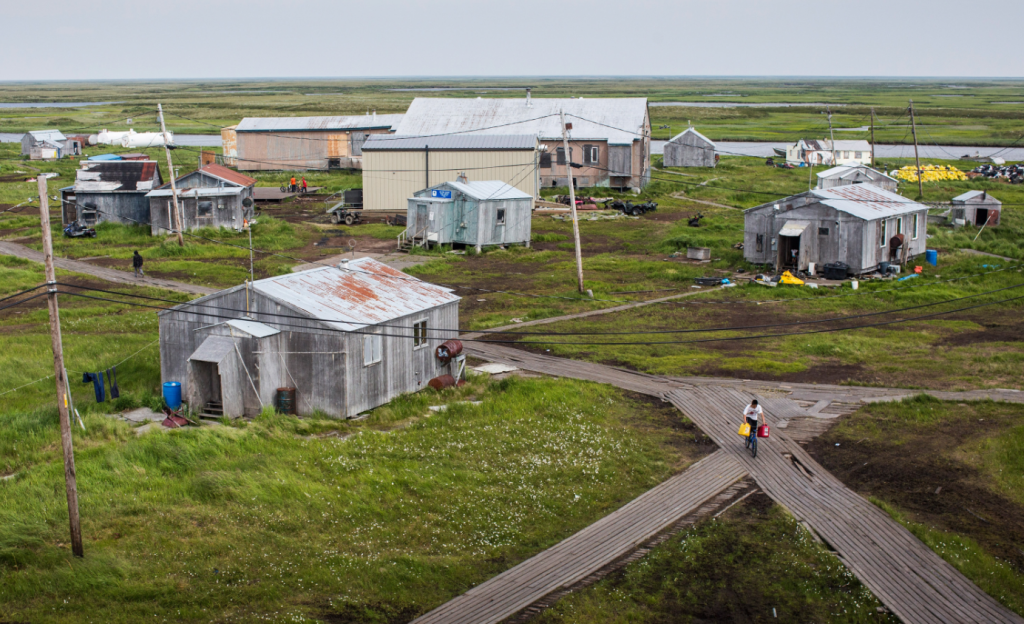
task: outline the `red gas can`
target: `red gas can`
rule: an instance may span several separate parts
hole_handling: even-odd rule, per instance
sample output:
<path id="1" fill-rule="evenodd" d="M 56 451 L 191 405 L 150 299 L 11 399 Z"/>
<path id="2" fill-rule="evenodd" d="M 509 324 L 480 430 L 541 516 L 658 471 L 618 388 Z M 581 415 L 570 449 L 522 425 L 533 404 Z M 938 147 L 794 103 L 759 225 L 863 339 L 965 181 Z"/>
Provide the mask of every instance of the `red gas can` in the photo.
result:
<path id="1" fill-rule="evenodd" d="M 758 428 L 757 435 L 760 438 L 768 438 L 770 433 L 769 425 L 765 424 L 766 425 L 762 425 Z"/>

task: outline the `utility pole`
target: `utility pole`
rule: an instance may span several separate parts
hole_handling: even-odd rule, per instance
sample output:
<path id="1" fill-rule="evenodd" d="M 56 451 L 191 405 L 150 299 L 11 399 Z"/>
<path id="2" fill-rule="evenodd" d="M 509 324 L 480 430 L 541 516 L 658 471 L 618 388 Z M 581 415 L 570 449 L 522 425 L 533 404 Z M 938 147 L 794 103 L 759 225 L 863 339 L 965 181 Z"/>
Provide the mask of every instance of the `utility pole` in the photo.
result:
<path id="1" fill-rule="evenodd" d="M 571 163 L 571 154 L 568 141 L 568 130 L 572 127 L 566 124 L 565 120 L 564 111 L 560 111 L 563 139 L 563 145 L 570 198 L 570 205 L 572 220 L 576 262 L 577 266 L 578 289 L 581 294 L 585 294 L 583 277 L 583 273 L 580 240 L 572 170 Z"/>
<path id="2" fill-rule="evenodd" d="M 873 167 L 875 164 L 875 141 L 874 136 L 875 116 L 874 107 L 871 107 L 871 163 Z"/>
<path id="3" fill-rule="evenodd" d="M 48 289 L 49 321 L 54 364 L 57 398 L 64 466 L 65 482 L 69 516 L 71 545 L 73 554 L 78 557 L 84 557 L 77 496 L 77 490 L 69 409 L 68 382 L 65 372 L 53 255 L 48 202 L 47 178 L 40 174 L 37 178 L 40 208 L 46 284 Z"/>
<path id="4" fill-rule="evenodd" d="M 183 237 L 181 223 L 182 218 L 180 212 L 176 188 L 174 170 L 169 143 L 169 136 L 166 130 L 164 118 L 162 111 L 162 105 L 158 103 L 158 111 L 161 128 L 163 134 L 164 142 L 172 193 L 172 201 L 174 209 L 174 227 L 177 233 L 177 238 L 179 246 L 183 247 Z"/>
<path id="5" fill-rule="evenodd" d="M 832 115 L 829 107 L 826 106 L 829 127 L 830 133 L 830 143 L 831 147 L 832 159 L 831 165 L 834 167 L 838 165 L 836 158 L 835 144 L 834 137 L 833 129 L 831 121 Z"/>
<path id="6" fill-rule="evenodd" d="M 917 199 L 923 198 L 923 188 L 922 173 L 918 150 L 918 144 L 916 132 L 916 124 L 912 100 L 908 100 L 910 104 L 909 109 L 910 117 L 912 124 L 912 130 L 914 142 L 916 167 L 919 187 L 919 195 Z"/>

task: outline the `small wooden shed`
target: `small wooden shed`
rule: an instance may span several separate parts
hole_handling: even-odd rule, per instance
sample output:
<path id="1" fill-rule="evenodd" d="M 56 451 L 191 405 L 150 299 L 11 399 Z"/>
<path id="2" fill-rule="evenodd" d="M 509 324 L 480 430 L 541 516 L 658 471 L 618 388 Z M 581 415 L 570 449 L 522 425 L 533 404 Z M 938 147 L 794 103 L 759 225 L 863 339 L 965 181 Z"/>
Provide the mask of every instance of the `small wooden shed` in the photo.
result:
<path id="1" fill-rule="evenodd" d="M 34 160 L 42 159 L 47 160 L 60 159 L 63 155 L 65 143 L 67 139 L 63 133 L 55 128 L 51 130 L 30 131 L 21 138 L 21 156 L 28 156 Z"/>
<path id="2" fill-rule="evenodd" d="M 273 405 L 278 388 L 294 388 L 296 413 L 306 415 L 318 411 L 334 417 L 350 417 L 384 404 L 403 393 L 416 392 L 438 375 L 458 373 L 455 362 L 439 360 L 434 350 L 443 342 L 458 336 L 458 297 L 446 288 L 429 284 L 367 257 L 348 262 L 261 280 L 221 291 L 159 313 L 161 372 L 162 381 L 181 381 L 183 394 L 192 410 L 235 417 L 257 415 L 263 407 Z"/>
<path id="3" fill-rule="evenodd" d="M 183 220 L 182 227 L 187 231 L 208 227 L 226 227 L 232 229 L 242 228 L 245 220 L 251 219 L 254 213 L 253 204 L 253 191 L 256 180 L 220 165 L 208 164 L 175 180 L 178 193 L 178 200 Z M 149 219 L 152 235 L 173 231 L 173 205 L 172 190 L 169 183 L 149 193 Z"/>
<path id="4" fill-rule="evenodd" d="M 664 147 L 663 165 L 667 167 L 716 167 L 715 143 L 691 127 L 671 139 Z"/>
<path id="5" fill-rule="evenodd" d="M 807 270 L 813 261 L 818 269 L 829 263 L 844 262 L 854 274 L 876 270 L 880 263 L 893 260 L 890 244 L 894 236 L 903 234 L 907 259 L 925 253 L 928 207 L 870 184 L 857 184 L 824 189 L 817 189 L 745 210 L 744 259 L 755 264 L 773 264 L 777 271 L 784 269 Z"/>
<path id="6" fill-rule="evenodd" d="M 461 176 L 459 181 L 443 183 L 418 192 L 408 200 L 407 223 L 407 239 L 414 244 L 438 245 L 445 244 L 462 244 L 475 247 L 478 251 L 487 246 L 530 243 L 533 196 L 501 181 L 468 182 Z"/>
<path id="7" fill-rule="evenodd" d="M 817 188 L 824 189 L 853 184 L 870 184 L 891 192 L 896 192 L 898 185 L 898 180 L 884 173 L 867 166 L 859 164 L 837 166 L 816 174 L 818 178 Z"/>
<path id="8" fill-rule="evenodd" d="M 982 226 L 986 225 L 990 227 L 999 225 L 1001 214 L 1001 201 L 990 195 L 986 191 L 972 190 L 953 198 L 949 219 L 955 223 L 957 219 L 963 220 L 966 225 Z"/>

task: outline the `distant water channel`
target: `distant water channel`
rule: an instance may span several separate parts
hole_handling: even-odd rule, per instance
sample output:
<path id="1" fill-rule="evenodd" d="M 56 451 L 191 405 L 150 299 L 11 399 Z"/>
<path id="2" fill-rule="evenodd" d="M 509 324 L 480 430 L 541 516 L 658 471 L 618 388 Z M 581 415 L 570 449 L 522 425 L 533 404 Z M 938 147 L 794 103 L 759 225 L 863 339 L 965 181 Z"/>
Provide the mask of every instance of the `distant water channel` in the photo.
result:
<path id="1" fill-rule="evenodd" d="M 65 103 L 43 102 L 30 102 L 26 103 L 20 102 L 0 102 L 0 109 L 21 108 L 71 108 L 93 106 L 99 106 L 113 104 L 118 104 L 123 102 L 77 102 Z"/>

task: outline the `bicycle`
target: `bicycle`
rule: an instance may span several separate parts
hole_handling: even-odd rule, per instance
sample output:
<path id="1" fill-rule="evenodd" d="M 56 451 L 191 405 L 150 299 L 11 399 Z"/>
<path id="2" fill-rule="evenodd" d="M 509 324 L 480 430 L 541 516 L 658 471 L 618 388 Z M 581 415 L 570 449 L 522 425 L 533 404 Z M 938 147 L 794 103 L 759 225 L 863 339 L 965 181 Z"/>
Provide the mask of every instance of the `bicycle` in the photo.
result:
<path id="1" fill-rule="evenodd" d="M 757 427 L 751 427 L 745 444 L 746 448 L 751 451 L 752 458 L 756 458 L 758 442 L 757 441 Z"/>

